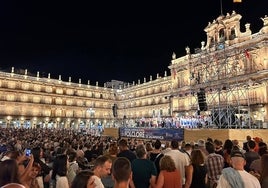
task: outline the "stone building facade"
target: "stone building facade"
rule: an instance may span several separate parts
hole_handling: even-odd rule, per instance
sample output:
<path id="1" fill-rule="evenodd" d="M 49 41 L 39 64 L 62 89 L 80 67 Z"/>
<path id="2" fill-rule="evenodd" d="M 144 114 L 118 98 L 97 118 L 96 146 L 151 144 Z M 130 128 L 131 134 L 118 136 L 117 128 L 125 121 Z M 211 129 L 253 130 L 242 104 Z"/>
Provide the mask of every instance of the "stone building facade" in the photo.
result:
<path id="1" fill-rule="evenodd" d="M 149 80 L 144 79 L 130 84 L 119 81 L 107 83 L 103 86 L 95 85 L 77 83 L 63 81 L 60 76 L 56 79 L 39 77 L 39 73 L 35 76 L 29 76 L 26 69 L 23 75 L 15 73 L 13 67 L 10 73 L 0 71 L 0 125 L 7 126 L 45 127 L 70 128 L 89 127 L 100 124 L 109 127 L 126 125 L 130 126 L 139 125 L 158 126 L 164 122 L 174 126 L 182 126 L 182 119 L 188 119 L 188 123 L 194 118 L 203 121 L 212 126 L 227 127 L 231 126 L 242 127 L 266 127 L 268 120 L 267 90 L 268 72 L 268 18 L 265 14 L 262 19 L 263 27 L 256 33 L 252 33 L 249 23 L 244 25 L 245 31 L 241 33 L 240 24 L 241 15 L 233 12 L 230 14 L 222 15 L 208 24 L 204 30 L 207 35 L 206 42 L 202 40 L 200 48 L 192 50 L 186 46 L 186 55 L 178 58 L 174 52 L 169 66 L 170 72 L 162 75 L 158 74 L 154 79 L 151 75 Z M 119 86 L 113 88 L 114 84 Z"/>

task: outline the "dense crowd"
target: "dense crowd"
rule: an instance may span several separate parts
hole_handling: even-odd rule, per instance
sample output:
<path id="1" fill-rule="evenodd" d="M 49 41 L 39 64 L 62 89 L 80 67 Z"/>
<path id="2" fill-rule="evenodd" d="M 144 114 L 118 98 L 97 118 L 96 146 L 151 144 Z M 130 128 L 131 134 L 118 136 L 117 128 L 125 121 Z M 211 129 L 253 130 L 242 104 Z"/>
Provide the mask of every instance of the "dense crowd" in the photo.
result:
<path id="1" fill-rule="evenodd" d="M 207 138 L 207 140 L 200 139 L 189 143 L 181 142 L 174 140 L 170 141 L 150 140 L 143 140 L 127 138 L 114 138 L 107 136 L 93 136 L 76 130 L 58 129 L 23 129 L 25 128 L 13 129 L 4 128 L 0 130 L 1 137 L 0 138 L 0 188 L 91 188 L 93 187 L 102 188 L 194 188 L 236 187 L 237 188 L 268 188 L 268 156 L 267 145 L 261 138 L 248 136 L 242 146 L 239 146 L 239 141 L 227 139 L 223 141 L 216 139 Z"/>

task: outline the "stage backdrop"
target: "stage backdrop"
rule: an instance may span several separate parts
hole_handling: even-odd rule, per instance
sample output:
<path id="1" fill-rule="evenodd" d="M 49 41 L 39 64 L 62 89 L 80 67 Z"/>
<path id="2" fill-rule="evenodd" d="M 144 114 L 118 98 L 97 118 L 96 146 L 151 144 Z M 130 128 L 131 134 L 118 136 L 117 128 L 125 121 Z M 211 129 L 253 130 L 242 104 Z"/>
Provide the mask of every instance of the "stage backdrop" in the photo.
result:
<path id="1" fill-rule="evenodd" d="M 119 133 L 120 137 L 136 138 L 145 139 L 151 139 L 168 140 L 172 140 L 174 139 L 180 141 L 184 140 L 184 129 L 174 129 L 156 128 L 131 128 L 121 127 L 123 128 L 119 128 Z"/>

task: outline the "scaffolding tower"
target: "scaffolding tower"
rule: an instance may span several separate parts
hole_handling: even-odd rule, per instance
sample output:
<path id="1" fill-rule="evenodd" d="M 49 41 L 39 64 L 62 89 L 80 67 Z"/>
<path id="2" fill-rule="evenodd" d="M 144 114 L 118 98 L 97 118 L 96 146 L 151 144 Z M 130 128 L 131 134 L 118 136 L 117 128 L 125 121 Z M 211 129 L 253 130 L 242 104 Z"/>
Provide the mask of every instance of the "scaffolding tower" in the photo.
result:
<path id="1" fill-rule="evenodd" d="M 209 124 L 212 126 L 216 126 L 220 128 L 229 128 L 233 127 L 238 128 L 242 128 L 246 127 L 251 128 L 252 124 L 250 109 L 251 101 L 250 102 L 251 88 L 253 86 L 253 82 L 248 75 L 258 71 L 263 68 L 256 64 L 254 60 L 255 58 L 249 57 L 249 49 L 253 49 L 250 56 L 254 55 L 254 51 L 255 47 L 251 46 L 246 46 L 243 48 L 227 46 L 223 43 L 219 43 L 211 48 L 201 50 L 197 53 L 191 55 L 189 66 L 190 68 L 190 78 L 191 90 L 193 94 L 196 94 L 196 110 L 200 112 L 205 111 L 209 114 L 210 118 Z"/>

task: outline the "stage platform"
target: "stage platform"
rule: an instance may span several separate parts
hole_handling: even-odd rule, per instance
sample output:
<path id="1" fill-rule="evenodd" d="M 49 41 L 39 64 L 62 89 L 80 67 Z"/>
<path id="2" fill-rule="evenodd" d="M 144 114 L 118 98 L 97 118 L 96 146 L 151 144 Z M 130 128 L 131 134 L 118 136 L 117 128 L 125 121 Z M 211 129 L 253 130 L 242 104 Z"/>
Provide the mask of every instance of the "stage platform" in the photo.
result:
<path id="1" fill-rule="evenodd" d="M 241 144 L 246 141 L 246 136 L 249 135 L 253 138 L 255 137 L 259 137 L 263 139 L 263 141 L 267 143 L 268 141 L 267 136 L 268 138 L 268 129 L 184 129 L 184 139 L 187 143 L 188 142 L 194 141 L 195 142 L 199 139 L 205 139 L 205 140 L 209 137 L 213 139 L 218 139 L 224 142 L 227 138 L 232 140 L 237 139 L 239 142 L 241 147 L 242 146 Z M 119 134 L 118 128 L 105 128 L 104 134 L 118 138 L 118 132 Z"/>

